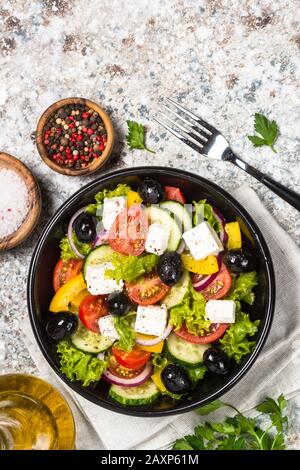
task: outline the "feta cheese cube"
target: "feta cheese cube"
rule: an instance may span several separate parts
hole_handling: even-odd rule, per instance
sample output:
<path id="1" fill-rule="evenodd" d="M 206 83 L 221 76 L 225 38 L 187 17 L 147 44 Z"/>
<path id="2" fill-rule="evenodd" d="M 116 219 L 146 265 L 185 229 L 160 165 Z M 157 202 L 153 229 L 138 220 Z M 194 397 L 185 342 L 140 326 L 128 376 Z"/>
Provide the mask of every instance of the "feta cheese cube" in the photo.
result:
<path id="1" fill-rule="evenodd" d="M 122 280 L 119 283 L 113 279 L 107 279 L 104 272 L 108 269 L 114 269 L 114 265 L 109 262 L 104 262 L 104 263 L 92 265 L 87 267 L 85 277 L 87 285 L 87 289 L 91 294 L 96 295 L 100 295 L 109 294 L 115 292 L 122 292 L 124 284 Z"/>
<path id="2" fill-rule="evenodd" d="M 205 309 L 206 317 L 213 323 L 235 323 L 235 315 L 236 305 L 233 300 L 211 300 L 207 302 Z"/>
<path id="3" fill-rule="evenodd" d="M 157 222 L 150 225 L 148 229 L 148 233 L 145 245 L 146 252 L 157 254 L 155 255 L 162 255 L 167 248 L 170 234 L 170 229 L 169 225 L 158 223 Z"/>
<path id="4" fill-rule="evenodd" d="M 166 327 L 167 319 L 167 309 L 165 305 L 152 305 L 148 306 L 138 306 L 135 325 L 135 332 L 142 333 L 148 335 L 160 336 L 163 334 Z"/>
<path id="5" fill-rule="evenodd" d="M 114 341 L 120 339 L 119 335 L 114 325 L 114 317 L 111 315 L 107 315 L 102 317 L 98 320 L 98 321 L 100 332 L 103 336 L 108 338 L 112 341 Z"/>
<path id="6" fill-rule="evenodd" d="M 192 254 L 193 257 L 197 260 L 203 259 L 210 255 L 217 255 L 223 250 L 223 246 L 217 234 L 208 222 L 203 222 L 184 233 L 183 238 Z"/>
<path id="7" fill-rule="evenodd" d="M 102 222 L 105 229 L 106 230 L 110 230 L 110 229 L 114 222 L 117 216 L 126 208 L 127 202 L 127 198 L 124 196 L 120 196 L 118 197 L 106 198 L 104 199 L 103 210 Z"/>

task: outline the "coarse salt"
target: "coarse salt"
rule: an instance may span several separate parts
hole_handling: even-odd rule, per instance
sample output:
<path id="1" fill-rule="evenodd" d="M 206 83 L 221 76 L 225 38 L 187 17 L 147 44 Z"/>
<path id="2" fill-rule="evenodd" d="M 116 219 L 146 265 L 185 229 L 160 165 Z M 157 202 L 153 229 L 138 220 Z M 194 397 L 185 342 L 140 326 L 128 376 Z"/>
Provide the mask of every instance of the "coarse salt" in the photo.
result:
<path id="1" fill-rule="evenodd" d="M 14 233 L 21 225 L 28 213 L 29 207 L 29 197 L 27 188 L 24 182 L 16 172 L 5 168 L 0 168 L 0 240 Z"/>

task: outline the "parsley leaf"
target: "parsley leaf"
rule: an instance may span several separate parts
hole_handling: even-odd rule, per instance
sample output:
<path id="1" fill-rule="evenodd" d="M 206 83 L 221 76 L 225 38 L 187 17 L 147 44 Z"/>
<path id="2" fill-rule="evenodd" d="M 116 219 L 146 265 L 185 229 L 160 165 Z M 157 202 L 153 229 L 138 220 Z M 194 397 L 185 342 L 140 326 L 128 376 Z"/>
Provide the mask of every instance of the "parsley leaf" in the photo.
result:
<path id="1" fill-rule="evenodd" d="M 265 146 L 263 145 L 269 146 L 276 154 L 276 150 L 274 148 L 274 144 L 278 136 L 278 126 L 275 120 L 271 121 L 263 115 L 259 113 L 255 113 L 254 126 L 255 130 L 261 137 L 255 135 L 251 136 L 248 136 L 248 138 L 253 144 L 256 147 Z"/>
<path id="2" fill-rule="evenodd" d="M 126 139 L 130 149 L 139 149 L 146 150 L 152 153 L 156 153 L 154 151 L 148 148 L 145 144 L 145 127 L 141 124 L 140 124 L 135 121 L 127 120 L 128 129 L 128 133 Z"/>
<path id="3" fill-rule="evenodd" d="M 272 423 L 276 428 L 279 434 L 280 433 L 287 428 L 287 418 L 282 416 L 282 412 L 286 406 L 286 402 L 282 394 L 278 398 L 278 403 L 273 399 L 268 397 L 261 403 L 256 407 L 257 410 L 263 413 L 269 414 Z"/>
<path id="4" fill-rule="evenodd" d="M 271 424 L 263 429 L 259 426 L 257 419 L 249 418 L 242 414 L 233 406 L 217 400 L 197 410 L 200 415 L 214 411 L 223 405 L 233 409 L 237 414 L 231 418 L 226 418 L 223 422 L 217 423 L 209 423 L 201 424 L 195 427 L 194 434 L 187 435 L 175 442 L 173 446 L 173 450 L 285 450 L 285 445 L 284 432 L 286 432 L 288 427 L 288 421 L 284 413 L 286 402 L 282 394 L 276 401 L 268 397 L 255 408 L 263 413 L 268 417 Z"/>
<path id="5" fill-rule="evenodd" d="M 215 411 L 221 407 L 223 406 L 223 402 L 219 400 L 214 400 L 214 401 L 197 409 L 197 413 L 200 415 L 205 415 Z"/>
<path id="6" fill-rule="evenodd" d="M 185 438 L 184 438 L 176 441 L 172 449 L 175 450 L 184 450 L 182 451 L 189 450 L 194 450 L 194 447 L 189 444 Z"/>

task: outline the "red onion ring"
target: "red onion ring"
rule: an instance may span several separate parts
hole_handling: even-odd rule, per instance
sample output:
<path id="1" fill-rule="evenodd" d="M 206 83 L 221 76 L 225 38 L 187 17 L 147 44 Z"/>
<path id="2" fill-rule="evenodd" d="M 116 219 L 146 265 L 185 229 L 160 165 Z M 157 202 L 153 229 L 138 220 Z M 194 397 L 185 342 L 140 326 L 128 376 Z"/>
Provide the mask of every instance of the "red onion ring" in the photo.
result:
<path id="1" fill-rule="evenodd" d="M 75 220 L 80 214 L 86 210 L 87 206 L 85 206 L 74 213 L 74 214 L 70 220 L 68 227 L 67 236 L 68 236 L 68 240 L 72 249 L 72 250 L 77 257 L 81 259 L 83 259 L 85 258 L 78 250 L 73 240 L 73 225 Z"/>
<path id="2" fill-rule="evenodd" d="M 207 276 L 201 276 L 197 281 L 192 283 L 193 287 L 196 291 L 200 291 L 204 290 L 207 286 L 213 282 L 217 276 L 219 272 L 217 272 Z M 219 270 L 220 270 L 222 263 L 222 256 L 220 253 L 217 257 L 217 259 Z"/>
<path id="3" fill-rule="evenodd" d="M 93 248 L 99 246 L 104 245 L 102 244 L 107 244 L 108 240 L 108 238 L 109 232 L 107 231 L 104 228 L 100 230 L 99 234 L 98 234 L 93 242 Z"/>
<path id="4" fill-rule="evenodd" d="M 178 254 L 182 254 L 185 250 L 186 248 L 186 244 L 184 240 L 182 239 L 177 250 L 176 250 Z"/>
<path id="5" fill-rule="evenodd" d="M 152 373 L 152 366 L 150 362 L 148 362 L 142 372 L 137 376 L 133 378 L 129 379 L 118 377 L 113 374 L 108 370 L 104 371 L 103 375 L 103 379 L 110 383 L 127 387 L 132 387 L 140 385 L 146 381 L 150 376 Z"/>
<path id="6" fill-rule="evenodd" d="M 136 343 L 142 346 L 153 346 L 157 344 L 167 338 L 171 332 L 173 328 L 173 326 L 172 325 L 168 325 L 165 330 L 163 334 L 159 337 L 149 340 L 144 340 L 136 338 Z"/>
<path id="7" fill-rule="evenodd" d="M 228 235 L 225 229 L 226 221 L 222 213 L 217 209 L 213 207 L 213 214 L 216 219 L 219 223 L 221 228 L 220 235 L 220 239 L 225 248 L 226 245 L 228 240 Z"/>

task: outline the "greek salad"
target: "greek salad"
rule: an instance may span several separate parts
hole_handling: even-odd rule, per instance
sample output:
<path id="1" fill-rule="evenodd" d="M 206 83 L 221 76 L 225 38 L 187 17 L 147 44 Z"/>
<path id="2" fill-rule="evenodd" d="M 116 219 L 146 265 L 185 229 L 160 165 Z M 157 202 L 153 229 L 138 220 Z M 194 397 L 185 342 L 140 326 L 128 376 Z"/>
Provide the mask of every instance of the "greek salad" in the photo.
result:
<path id="1" fill-rule="evenodd" d="M 255 337 L 260 320 L 251 321 L 245 307 L 253 304 L 255 298 L 254 289 L 258 282 L 256 267 L 257 261 L 251 245 L 243 238 L 238 220 L 226 220 L 220 211 L 204 199 L 187 202 L 179 187 L 164 186 L 154 179 L 145 179 L 136 189 L 124 184 L 102 190 L 95 195 L 95 202 L 79 209 L 70 219 L 67 232 L 60 242 L 61 255 L 55 267 L 53 275 L 54 296 L 49 307 L 51 315 L 45 330 L 55 343 L 62 373 L 71 381 L 79 381 L 83 387 L 93 386 L 103 379 L 110 384 L 109 397 L 125 406 L 150 404 L 164 394 L 174 400 L 182 398 L 201 382 L 205 375 L 227 376 L 235 363 L 238 363 L 256 347 Z"/>

